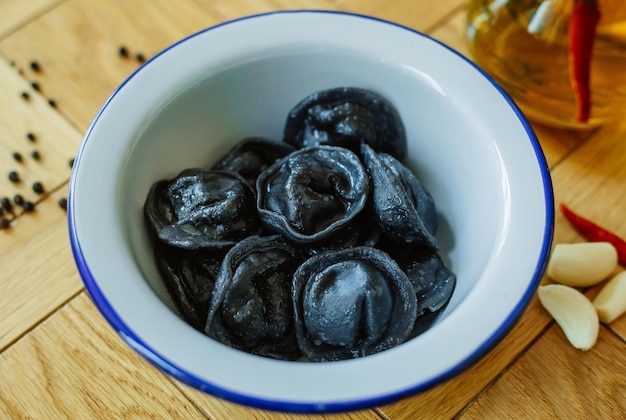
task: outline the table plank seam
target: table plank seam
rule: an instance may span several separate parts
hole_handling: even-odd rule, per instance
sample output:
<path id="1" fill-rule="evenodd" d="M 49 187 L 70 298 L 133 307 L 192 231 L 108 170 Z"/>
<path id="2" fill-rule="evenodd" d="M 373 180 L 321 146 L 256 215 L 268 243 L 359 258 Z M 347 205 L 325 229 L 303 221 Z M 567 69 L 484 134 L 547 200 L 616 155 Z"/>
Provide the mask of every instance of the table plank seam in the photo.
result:
<path id="1" fill-rule="evenodd" d="M 596 133 L 601 129 L 597 128 L 591 130 L 585 134 L 580 142 L 563 154 L 560 159 L 554 162 L 550 169 L 551 175 L 557 167 L 564 162 L 566 162 L 570 156 L 577 152 L 578 148 L 579 149 L 592 139 Z"/>
<path id="2" fill-rule="evenodd" d="M 57 1 L 43 8 L 30 16 L 30 18 L 18 23 L 5 32 L 0 34 L 0 41 L 2 41 L 21 29 L 26 26 L 38 19 L 40 17 L 45 15 L 52 10 L 59 6 L 63 3 L 70 0 L 57 0 Z"/>
<path id="3" fill-rule="evenodd" d="M 457 14 L 465 13 L 465 10 L 467 6 L 466 4 L 462 4 L 451 10 L 443 16 L 438 20 L 424 30 L 423 33 L 430 34 L 434 32 L 448 24 Z M 456 49 L 459 47 L 455 47 L 455 51 Z"/>
<path id="4" fill-rule="evenodd" d="M 372 409 L 379 417 L 380 415 L 381 420 L 393 420 L 388 416 L 387 416 L 383 409 L 379 407 L 376 407 Z"/>
<path id="5" fill-rule="evenodd" d="M 460 419 L 472 406 L 478 402 L 481 397 L 488 392 L 490 388 L 500 380 L 518 361 L 520 359 L 535 345 L 552 326 L 556 324 L 554 320 L 551 320 L 529 341 L 527 345 L 522 348 L 490 381 L 478 392 L 474 396 L 453 418 L 456 419 Z"/>
<path id="6" fill-rule="evenodd" d="M 69 177 L 60 184 L 56 186 L 46 188 L 45 192 L 39 196 L 35 202 L 34 200 L 35 208 L 36 212 L 36 206 L 45 200 L 50 198 L 56 193 L 61 191 L 64 187 L 68 189 Z M 27 213 L 23 210 L 18 213 L 11 211 L 9 220 L 12 225 L 16 221 L 17 221 Z M 7 229 L 12 229 L 15 227 L 11 226 Z"/>
<path id="7" fill-rule="evenodd" d="M 9 342 L 4 347 L 0 349 L 0 357 L 8 350 L 20 342 L 22 338 L 23 338 L 41 326 L 46 321 L 55 315 L 60 310 L 65 307 L 86 290 L 82 287 L 78 291 L 71 295 L 38 321 L 38 322 L 25 329 L 15 336 L 15 338 Z"/>

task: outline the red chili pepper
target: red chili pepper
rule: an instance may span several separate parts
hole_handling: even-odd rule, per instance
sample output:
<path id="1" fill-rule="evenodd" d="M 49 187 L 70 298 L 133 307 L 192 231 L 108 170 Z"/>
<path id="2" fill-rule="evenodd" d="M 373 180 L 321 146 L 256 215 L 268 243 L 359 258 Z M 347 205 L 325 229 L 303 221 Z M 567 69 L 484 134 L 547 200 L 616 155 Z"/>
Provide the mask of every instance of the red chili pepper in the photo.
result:
<path id="1" fill-rule="evenodd" d="M 590 76 L 591 70 L 591 61 L 597 26 L 601 16 L 597 0 L 574 0 L 575 2 L 569 24 L 570 72 L 572 83 L 578 106 L 576 118 L 578 122 L 587 122 L 590 116 L 591 102 Z"/>
<path id="2" fill-rule="evenodd" d="M 616 248 L 620 264 L 626 265 L 626 241 L 618 236 L 593 222 L 575 213 L 564 204 L 560 203 L 560 210 L 565 217 L 573 226 L 581 234 L 590 242 L 609 242 Z"/>

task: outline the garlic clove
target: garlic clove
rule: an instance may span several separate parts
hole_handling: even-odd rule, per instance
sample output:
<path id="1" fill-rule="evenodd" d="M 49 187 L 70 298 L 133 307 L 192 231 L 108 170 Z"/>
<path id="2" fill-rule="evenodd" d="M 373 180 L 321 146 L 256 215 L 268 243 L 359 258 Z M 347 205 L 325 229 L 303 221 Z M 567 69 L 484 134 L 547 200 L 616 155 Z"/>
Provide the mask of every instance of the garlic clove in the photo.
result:
<path id="1" fill-rule="evenodd" d="M 564 244 L 557 244 L 554 248 L 547 266 L 546 274 L 553 280 L 558 283 L 574 287 L 585 287 L 594 285 L 607 278 L 615 269 L 618 263 L 618 256 L 615 247 L 611 244 L 607 242 L 582 242 L 584 243 Z"/>
<path id="2" fill-rule="evenodd" d="M 605 284 L 593 300 L 592 303 L 598 314 L 600 321 L 607 324 L 612 322 L 626 312 L 626 271 L 623 271 L 612 278 Z"/>
<path id="3" fill-rule="evenodd" d="M 577 290 L 569 286 L 558 284 L 550 284 L 538 287 L 538 297 L 541 303 L 544 307 L 552 316 L 561 328 L 570 343 L 576 348 L 585 351 L 590 349 L 595 345 L 599 331 L 599 319 L 595 309 L 590 300 L 583 294 Z"/>

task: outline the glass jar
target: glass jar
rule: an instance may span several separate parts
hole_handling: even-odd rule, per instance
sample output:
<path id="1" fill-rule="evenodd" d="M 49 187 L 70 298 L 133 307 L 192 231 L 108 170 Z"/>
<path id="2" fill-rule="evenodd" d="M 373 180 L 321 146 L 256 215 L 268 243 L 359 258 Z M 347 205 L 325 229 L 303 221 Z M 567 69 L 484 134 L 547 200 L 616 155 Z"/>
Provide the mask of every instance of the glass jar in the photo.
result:
<path id="1" fill-rule="evenodd" d="M 482 68 L 512 97 L 528 118 L 548 125 L 571 128 L 589 128 L 622 118 L 626 115 L 626 0 L 598 0 L 597 4 L 600 14 L 591 56 L 590 79 L 591 108 L 589 119 L 581 122 L 577 118 L 578 104 L 570 67 L 571 54 L 568 30 L 575 0 L 470 0 L 468 7 L 467 24 L 467 35 L 473 60 Z"/>

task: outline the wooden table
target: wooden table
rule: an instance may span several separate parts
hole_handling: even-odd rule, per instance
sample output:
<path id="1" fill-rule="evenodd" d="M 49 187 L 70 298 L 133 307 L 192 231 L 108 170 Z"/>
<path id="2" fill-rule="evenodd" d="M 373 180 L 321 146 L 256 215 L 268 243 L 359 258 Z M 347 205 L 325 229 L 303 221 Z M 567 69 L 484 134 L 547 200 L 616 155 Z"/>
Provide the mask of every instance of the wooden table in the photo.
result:
<path id="1" fill-rule="evenodd" d="M 466 54 L 464 32 L 466 0 L 409 1 L 355 0 L 0 0 L 0 197 L 19 194 L 36 204 L 35 211 L 25 214 L 17 210 L 10 227 L 0 232 L 0 418 L 201 418 L 224 419 L 257 418 L 268 419 L 313 418 L 249 409 L 208 396 L 174 381 L 137 356 L 107 324 L 87 296 L 73 262 L 67 234 L 66 214 L 57 201 L 66 196 L 72 158 L 91 119 L 114 88 L 139 66 L 142 54 L 146 58 L 186 35 L 219 22 L 252 13 L 291 8 L 336 9 L 375 15 L 421 30 Z M 570 347 L 560 329 L 535 299 L 511 333 L 481 361 L 465 373 L 425 393 L 382 407 L 353 413 L 323 416 L 331 419 L 542 418 L 624 418 L 626 414 L 626 316 L 601 328 L 597 345 L 587 353 Z M 626 122 L 587 132 L 566 132 L 534 125 L 551 168 L 557 202 L 563 201 L 626 238 Z M 581 241 L 581 237 L 557 214 L 554 243 Z M 15 168 L 22 182 L 12 184 L 6 174 Z M 30 188 L 35 181 L 43 182 L 45 194 L 37 194 Z M 125 46 L 130 54 L 126 59 L 118 54 L 119 46 Z M 22 163 L 13 159 L 13 152 L 22 154 Z M 31 68 L 31 61 L 39 62 L 39 68 Z M 38 151 L 38 161 L 30 153 Z"/>

